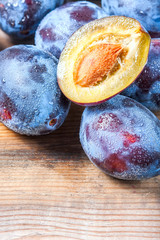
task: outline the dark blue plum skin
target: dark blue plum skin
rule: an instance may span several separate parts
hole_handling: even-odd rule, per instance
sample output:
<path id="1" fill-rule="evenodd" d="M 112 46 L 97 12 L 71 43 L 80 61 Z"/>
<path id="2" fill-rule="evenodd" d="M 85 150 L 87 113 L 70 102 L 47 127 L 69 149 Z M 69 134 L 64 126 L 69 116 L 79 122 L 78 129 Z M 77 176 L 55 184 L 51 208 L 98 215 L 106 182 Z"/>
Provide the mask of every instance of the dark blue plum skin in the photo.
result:
<path id="1" fill-rule="evenodd" d="M 78 1 L 76 2 L 72 2 L 65 4 L 46 15 L 44 18 L 41 22 L 36 32 L 35 37 L 35 42 L 36 46 L 47 51 L 51 53 L 58 58 L 60 57 L 61 52 L 63 49 L 66 43 L 72 34 L 81 27 L 85 24 L 93 20 L 101 18 L 106 16 L 106 13 L 99 7 L 95 4 L 87 1 Z"/>
<path id="2" fill-rule="evenodd" d="M 138 78 L 126 89 L 121 94 L 132 98 L 136 100 L 141 103 L 152 111 L 159 111 L 160 109 L 160 38 L 158 39 L 152 39 L 151 41 L 151 45 L 149 53 L 148 61 L 144 69 Z"/>
<path id="3" fill-rule="evenodd" d="M 83 112 L 80 129 L 80 141 L 83 149 L 90 160 L 105 173 L 117 178 L 127 180 L 139 180 L 156 176 L 160 174 L 160 121 L 155 115 L 142 105 L 136 101 L 130 98 L 120 95 L 118 95 L 100 105 L 86 108 Z"/>
<path id="4" fill-rule="evenodd" d="M 101 0 L 102 6 L 102 7 L 106 12 L 109 15 L 120 15 L 134 18 L 141 22 L 141 23 L 146 29 L 150 33 L 151 37 L 160 37 L 160 1 L 158 0 Z"/>
<path id="5" fill-rule="evenodd" d="M 24 39 L 34 34 L 37 27 L 42 18 L 49 12 L 59 6 L 63 4 L 64 0 L 11 0 L 0 0 L 0 28 L 5 32 L 10 35 L 15 39 Z"/>
<path id="6" fill-rule="evenodd" d="M 64 121 L 69 111 L 70 103 L 62 93 L 58 86 L 56 74 L 58 60 L 51 55 L 40 50 L 36 46 L 22 45 L 17 45 L 4 50 L 0 54 L 0 121 L 9 128 L 18 133 L 28 135 L 41 135 L 50 133 L 60 127 Z"/>

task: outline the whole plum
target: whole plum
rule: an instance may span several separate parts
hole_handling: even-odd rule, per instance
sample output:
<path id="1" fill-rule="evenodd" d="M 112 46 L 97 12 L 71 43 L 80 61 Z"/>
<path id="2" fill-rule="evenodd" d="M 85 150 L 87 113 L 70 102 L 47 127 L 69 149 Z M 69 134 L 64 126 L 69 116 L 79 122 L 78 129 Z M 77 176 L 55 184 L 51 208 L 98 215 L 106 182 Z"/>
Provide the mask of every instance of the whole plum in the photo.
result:
<path id="1" fill-rule="evenodd" d="M 70 2 L 58 8 L 46 15 L 42 21 L 41 22 L 36 32 L 35 37 L 35 44 L 40 48 L 46 50 L 51 53 L 58 58 L 59 58 L 60 54 L 66 43 L 72 34 L 78 29 L 85 24 L 93 20 L 101 18 L 106 16 L 106 13 L 99 7 L 95 4 L 87 1 L 79 1 L 75 2 Z"/>
<path id="2" fill-rule="evenodd" d="M 160 174 L 160 121 L 155 115 L 142 105 L 134 100 L 124 96 L 118 95 L 102 104 L 92 107 L 87 107 L 84 111 L 82 117 L 80 131 L 80 142 L 85 152 L 91 161 L 104 172 L 114 177 L 126 180 L 137 180 L 154 177 Z"/>
<path id="3" fill-rule="evenodd" d="M 0 54 L 0 118 L 1 122 L 14 131 L 26 135 L 38 135 L 47 134 L 60 127 L 64 121 L 68 113 L 70 104 L 68 100 L 64 96 L 58 87 L 56 75 L 57 67 L 57 59 L 51 55 L 40 50 L 33 46 L 21 45 L 17 45 L 4 50 Z"/>
<path id="4" fill-rule="evenodd" d="M 127 88 L 121 94 L 132 98 L 136 100 L 141 103 L 148 108 L 153 111 L 157 111 L 160 110 L 160 38 L 158 39 L 152 39 L 149 54 L 148 61 L 144 69 L 138 78 Z"/>
<path id="5" fill-rule="evenodd" d="M 158 0 L 101 0 L 102 6 L 102 7 L 106 12 L 109 15 L 120 15 L 134 18 L 140 21 L 143 26 L 147 29 L 152 37 L 160 37 L 160 1 Z"/>
<path id="6" fill-rule="evenodd" d="M 18 39 L 22 39 L 26 38 L 31 35 L 33 35 L 41 19 L 50 11 L 63 4 L 64 0 L 12 0 L 0 0 L 0 28 L 5 32 L 12 36 L 13 38 Z"/>

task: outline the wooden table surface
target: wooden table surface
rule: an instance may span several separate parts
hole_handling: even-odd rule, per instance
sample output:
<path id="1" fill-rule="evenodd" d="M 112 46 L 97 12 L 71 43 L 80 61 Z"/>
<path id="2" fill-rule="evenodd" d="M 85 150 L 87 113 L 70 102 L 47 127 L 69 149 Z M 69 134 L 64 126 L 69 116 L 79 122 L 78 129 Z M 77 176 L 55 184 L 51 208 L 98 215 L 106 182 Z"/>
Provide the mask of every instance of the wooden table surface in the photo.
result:
<path id="1" fill-rule="evenodd" d="M 88 160 L 81 147 L 78 136 L 81 114 L 84 108 L 72 104 L 68 117 L 62 127 L 53 133 L 47 136 L 37 137 L 29 137 L 21 136 L 9 130 L 0 123 L 0 240 L 48 240 L 52 239 L 59 240 L 140 240 L 147 239 L 156 240 L 160 239 L 160 177 L 156 177 L 145 181 L 123 181 L 115 179 L 106 175 L 99 170 Z M 3 48 L 11 44 L 3 38 L 0 43 Z M 160 113 L 156 115 L 160 118 Z"/>

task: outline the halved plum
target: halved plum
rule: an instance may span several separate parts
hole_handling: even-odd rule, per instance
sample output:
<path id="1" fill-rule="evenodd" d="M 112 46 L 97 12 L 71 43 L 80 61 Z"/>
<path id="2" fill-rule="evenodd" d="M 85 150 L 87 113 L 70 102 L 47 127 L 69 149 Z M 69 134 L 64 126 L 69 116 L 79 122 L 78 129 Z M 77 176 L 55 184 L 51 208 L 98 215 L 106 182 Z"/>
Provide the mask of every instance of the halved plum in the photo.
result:
<path id="1" fill-rule="evenodd" d="M 150 43 L 150 37 L 137 20 L 131 18 L 120 16 L 113 16 L 93 21 L 85 25 L 75 32 L 68 41 L 60 57 L 57 74 L 58 76 L 58 82 L 61 89 L 65 96 L 74 102 L 81 105 L 94 105 L 112 97 L 127 87 L 133 82 L 143 69 L 147 61 Z"/>

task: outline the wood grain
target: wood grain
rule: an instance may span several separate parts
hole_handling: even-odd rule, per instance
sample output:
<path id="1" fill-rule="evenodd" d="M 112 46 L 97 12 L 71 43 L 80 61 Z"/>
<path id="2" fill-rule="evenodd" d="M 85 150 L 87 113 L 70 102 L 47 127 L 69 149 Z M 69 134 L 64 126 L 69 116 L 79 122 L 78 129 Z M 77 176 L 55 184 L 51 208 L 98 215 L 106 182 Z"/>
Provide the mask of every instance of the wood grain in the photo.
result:
<path id="1" fill-rule="evenodd" d="M 117 240 L 122 239 L 126 240 L 131 239 L 135 240 L 144 239 L 160 239 L 160 178 L 158 177 L 146 181 L 134 182 L 127 182 L 114 179 L 104 174 L 92 165 L 85 155 L 80 145 L 78 134 L 81 115 L 83 108 L 72 105 L 71 110 L 67 119 L 63 126 L 52 134 L 41 137 L 29 137 L 21 136 L 9 130 L 1 124 L 0 127 L 0 216 L 0 239 L 4 240 L 17 239 L 31 240 L 52 239 L 97 240 L 106 239 Z"/>
<path id="2" fill-rule="evenodd" d="M 29 137 L 21 136 L 9 130 L 0 123 L 0 240 L 89 240 L 143 240 L 147 239 L 156 240 L 160 239 L 160 177 L 156 177 L 145 181 L 122 181 L 109 177 L 93 166 L 84 153 L 80 145 L 78 136 L 81 114 L 84 108 L 72 104 L 70 112 L 63 126 L 52 134 L 40 137 Z M 7 42 L 1 41 L 4 48 Z M 156 115 L 160 118 L 160 113 Z"/>

